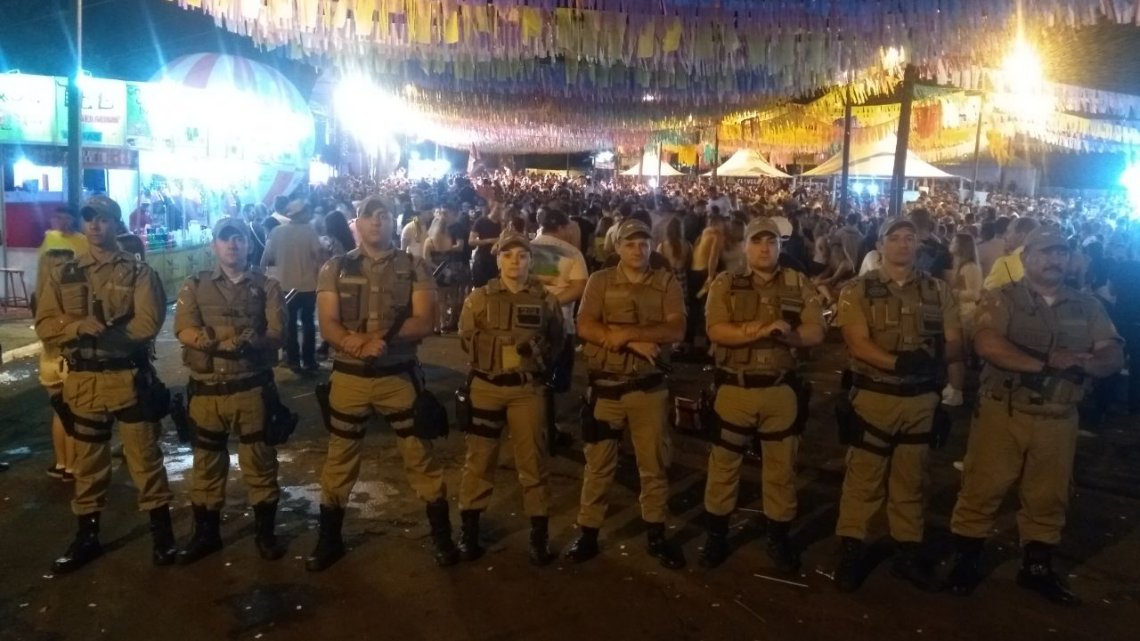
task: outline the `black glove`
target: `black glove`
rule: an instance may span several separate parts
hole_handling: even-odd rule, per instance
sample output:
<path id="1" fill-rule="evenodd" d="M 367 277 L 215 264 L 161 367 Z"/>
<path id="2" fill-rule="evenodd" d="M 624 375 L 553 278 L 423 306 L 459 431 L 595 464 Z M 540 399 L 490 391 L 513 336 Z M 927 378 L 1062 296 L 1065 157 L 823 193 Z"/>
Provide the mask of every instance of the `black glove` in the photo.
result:
<path id="1" fill-rule="evenodd" d="M 932 376 L 937 374 L 941 363 L 924 350 L 915 350 L 899 353 L 896 358 L 894 373 L 903 376 Z"/>

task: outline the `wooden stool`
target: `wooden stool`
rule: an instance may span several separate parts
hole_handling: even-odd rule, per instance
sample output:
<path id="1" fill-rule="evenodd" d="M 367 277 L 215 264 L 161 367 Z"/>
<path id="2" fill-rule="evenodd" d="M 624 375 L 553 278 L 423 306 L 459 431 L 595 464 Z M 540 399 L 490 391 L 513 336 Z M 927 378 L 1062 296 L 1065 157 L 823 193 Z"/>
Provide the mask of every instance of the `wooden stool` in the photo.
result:
<path id="1" fill-rule="evenodd" d="M 4 274 L 4 282 L 5 294 L 0 300 L 0 308 L 6 309 L 11 308 L 30 308 L 30 303 L 24 279 L 24 270 L 15 268 L 0 268 L 0 273 Z M 18 279 L 20 293 L 18 296 L 16 291 L 17 277 Z"/>

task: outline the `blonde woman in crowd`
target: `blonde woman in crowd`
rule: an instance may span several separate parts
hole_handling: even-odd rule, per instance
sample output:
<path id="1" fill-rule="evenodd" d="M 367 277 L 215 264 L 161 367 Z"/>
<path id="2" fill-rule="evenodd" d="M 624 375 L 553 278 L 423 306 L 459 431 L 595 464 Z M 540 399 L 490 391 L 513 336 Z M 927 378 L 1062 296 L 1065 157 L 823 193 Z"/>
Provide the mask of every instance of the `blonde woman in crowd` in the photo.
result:
<path id="1" fill-rule="evenodd" d="M 462 296 L 459 265 L 454 264 L 456 260 L 462 261 L 462 244 L 452 236 L 449 230 L 450 214 L 445 208 L 436 208 L 423 245 L 423 258 L 439 289 L 439 318 L 437 322 L 437 332 L 455 331 L 457 327 L 459 308 Z"/>
<path id="2" fill-rule="evenodd" d="M 974 238 L 967 233 L 956 233 L 949 247 L 953 258 L 953 268 L 954 280 L 950 283 L 954 294 L 958 302 L 964 337 L 967 343 L 972 335 L 974 313 L 982 291 L 983 278 Z M 963 404 L 963 388 L 965 376 L 965 362 L 958 361 L 950 364 L 948 373 L 949 381 L 942 393 L 942 404 L 949 406 L 959 406 Z"/>

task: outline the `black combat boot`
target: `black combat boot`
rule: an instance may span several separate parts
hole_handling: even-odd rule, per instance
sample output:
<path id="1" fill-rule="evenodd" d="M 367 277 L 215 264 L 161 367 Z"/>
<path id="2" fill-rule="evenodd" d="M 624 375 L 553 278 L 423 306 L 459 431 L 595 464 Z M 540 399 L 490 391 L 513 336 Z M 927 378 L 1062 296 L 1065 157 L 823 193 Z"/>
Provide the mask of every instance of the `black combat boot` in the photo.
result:
<path id="1" fill-rule="evenodd" d="M 279 560 L 285 553 L 285 547 L 280 544 L 275 533 L 275 517 L 278 503 L 266 501 L 254 505 L 255 525 L 255 543 L 260 556 L 264 560 Z"/>
<path id="2" fill-rule="evenodd" d="M 1017 584 L 1022 587 L 1037 592 L 1056 604 L 1074 606 L 1080 604 L 1080 599 L 1072 592 L 1064 579 L 1053 571 L 1051 566 L 1052 546 L 1041 542 L 1030 541 L 1025 544 L 1023 564 L 1017 576 Z"/>
<path id="3" fill-rule="evenodd" d="M 834 578 L 837 588 L 842 592 L 848 593 L 853 592 L 858 588 L 862 580 L 863 560 L 863 544 L 861 540 L 849 537 L 841 537 L 839 558 L 837 564 Z"/>
<path id="4" fill-rule="evenodd" d="M 668 569 L 679 569 L 684 567 L 686 563 L 682 549 L 674 542 L 666 538 L 664 523 L 649 523 L 647 533 L 648 551 L 650 555 L 658 559 L 660 565 Z"/>
<path id="5" fill-rule="evenodd" d="M 891 568 L 890 573 L 896 578 L 909 581 L 914 587 L 927 592 L 938 592 L 942 587 L 934 571 L 932 562 L 924 552 L 920 543 L 916 542 L 899 543 Z"/>
<path id="6" fill-rule="evenodd" d="M 729 515 L 717 515 L 706 512 L 707 536 L 699 558 L 699 564 L 703 567 L 711 569 L 720 566 L 726 559 L 728 555 L 728 545 L 727 540 Z"/>
<path id="7" fill-rule="evenodd" d="M 769 520 L 767 524 L 767 536 L 766 551 L 776 570 L 785 574 L 793 574 L 798 571 L 800 564 L 799 552 L 793 544 L 789 536 L 790 522 L 784 522 Z"/>
<path id="8" fill-rule="evenodd" d="M 571 561 L 578 563 L 584 562 L 595 558 L 599 553 L 598 536 L 599 532 L 598 528 L 580 526 L 580 534 L 564 552 L 564 556 Z"/>
<path id="9" fill-rule="evenodd" d="M 344 508 L 321 504 L 320 508 L 318 541 L 312 553 L 306 558 L 306 570 L 314 572 L 323 571 L 345 555 L 345 548 L 342 536 L 342 529 L 345 513 Z"/>
<path id="10" fill-rule="evenodd" d="M 458 545 L 459 557 L 462 561 L 469 562 L 474 561 L 482 557 L 485 551 L 479 540 L 480 510 L 464 510 L 460 512 L 461 526 Z"/>
<path id="11" fill-rule="evenodd" d="M 985 539 L 954 535 L 955 551 L 952 563 L 952 567 L 947 577 L 944 588 L 949 593 L 956 596 L 970 596 L 982 579 L 981 558 Z"/>
<path id="12" fill-rule="evenodd" d="M 75 538 L 68 548 L 64 555 L 53 561 L 52 572 L 60 574 L 72 572 L 103 555 L 103 549 L 98 539 L 100 512 L 77 516 L 77 532 Z"/>
<path id="13" fill-rule="evenodd" d="M 164 566 L 174 564 L 179 552 L 176 544 L 172 526 L 170 511 L 168 505 L 149 510 L 150 528 L 153 542 L 152 561 L 154 566 Z"/>
<path id="14" fill-rule="evenodd" d="M 435 560 L 439 566 L 444 567 L 456 564 L 460 559 L 460 553 L 451 537 L 452 533 L 449 516 L 449 506 L 446 499 L 439 499 L 426 505 L 426 512 L 429 520 Z M 477 527 L 478 513 L 474 513 L 476 518 L 475 540 L 477 545 L 478 532 Z M 465 515 L 464 528 L 467 524 Z M 471 560 L 479 557 L 475 556 Z"/>
<path id="15" fill-rule="evenodd" d="M 544 516 L 531 516 L 531 525 L 528 549 L 528 558 L 531 564 L 537 566 L 544 566 L 553 561 L 556 556 L 549 550 L 548 517 Z"/>
<path id="16" fill-rule="evenodd" d="M 178 562 L 183 565 L 190 564 L 221 550 L 223 545 L 220 535 L 220 511 L 208 509 L 204 506 L 194 504 L 192 508 L 194 519 L 194 529 L 190 540 L 187 544 L 178 554 Z"/>

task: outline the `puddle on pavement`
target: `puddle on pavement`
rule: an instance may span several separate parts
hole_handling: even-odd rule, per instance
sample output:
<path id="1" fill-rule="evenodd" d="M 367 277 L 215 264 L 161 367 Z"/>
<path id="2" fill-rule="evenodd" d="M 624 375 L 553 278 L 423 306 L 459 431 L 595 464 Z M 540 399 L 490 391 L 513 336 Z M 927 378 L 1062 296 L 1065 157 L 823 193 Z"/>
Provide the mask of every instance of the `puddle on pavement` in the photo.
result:
<path id="1" fill-rule="evenodd" d="M 30 447 L 18 447 L 4 451 L 4 456 L 27 456 L 31 455 L 32 451 Z"/>
<path id="2" fill-rule="evenodd" d="M 382 481 L 358 481 L 355 486 L 349 501 L 348 508 L 358 510 L 361 517 L 370 518 L 382 516 L 385 511 L 385 506 L 392 501 L 393 497 L 399 496 L 400 492 L 396 486 Z M 306 505 L 306 513 L 315 514 L 319 512 L 321 490 L 319 482 L 304 485 L 283 486 L 282 489 L 285 493 L 288 501 L 304 501 Z"/>
<path id="3" fill-rule="evenodd" d="M 193 452 L 191 448 L 187 447 L 179 447 L 175 452 L 167 454 L 164 458 L 168 479 L 171 482 L 184 480 L 193 467 Z M 231 471 L 239 470 L 238 457 L 238 453 L 232 453 L 229 455 Z"/>
<path id="4" fill-rule="evenodd" d="M 0 371 L 0 385 L 7 384 L 12 384 L 22 382 L 28 380 L 32 375 L 32 371 L 20 368 L 13 371 Z"/>

